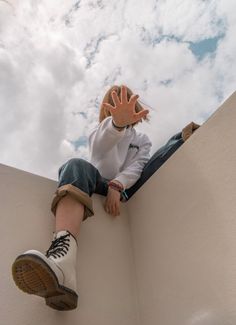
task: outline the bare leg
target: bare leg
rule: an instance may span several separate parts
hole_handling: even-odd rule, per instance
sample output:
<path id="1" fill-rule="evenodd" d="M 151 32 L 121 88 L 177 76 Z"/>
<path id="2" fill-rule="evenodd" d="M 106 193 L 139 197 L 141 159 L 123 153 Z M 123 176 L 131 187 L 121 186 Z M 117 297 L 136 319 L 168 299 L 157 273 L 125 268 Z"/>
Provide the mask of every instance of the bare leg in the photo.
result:
<path id="1" fill-rule="evenodd" d="M 80 203 L 69 195 L 67 195 L 61 199 L 58 204 L 56 212 L 56 232 L 63 230 L 68 230 L 75 238 L 78 236 L 80 228 L 81 223 L 83 219 L 84 213 L 84 205 Z"/>
<path id="2" fill-rule="evenodd" d="M 62 310 L 71 310 L 76 308 L 78 299 L 77 290 L 77 250 L 78 246 L 76 240 L 79 233 L 80 226 L 84 213 L 84 205 L 74 199 L 69 194 L 59 200 L 56 212 L 56 233 L 62 230 L 68 230 L 76 239 L 74 239 L 66 233 L 54 238 L 51 245 L 45 255 L 37 250 L 29 250 L 18 256 L 15 260 L 12 266 L 12 271 L 13 279 L 18 287 L 23 291 L 32 294 L 45 298 L 46 304 L 53 309 Z"/>

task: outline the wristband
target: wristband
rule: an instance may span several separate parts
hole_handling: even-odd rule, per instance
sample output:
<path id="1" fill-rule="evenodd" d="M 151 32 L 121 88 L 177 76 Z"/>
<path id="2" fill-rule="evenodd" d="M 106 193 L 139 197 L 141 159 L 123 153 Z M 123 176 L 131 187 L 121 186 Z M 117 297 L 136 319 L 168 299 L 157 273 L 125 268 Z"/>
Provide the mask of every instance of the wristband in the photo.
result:
<path id="1" fill-rule="evenodd" d="M 124 191 L 123 190 L 123 187 L 120 185 L 112 181 L 109 181 L 108 186 L 120 192 Z"/>
<path id="2" fill-rule="evenodd" d="M 121 130 L 125 128 L 126 128 L 126 126 L 120 127 L 115 125 L 113 120 L 112 118 L 112 123 L 114 127 Z"/>

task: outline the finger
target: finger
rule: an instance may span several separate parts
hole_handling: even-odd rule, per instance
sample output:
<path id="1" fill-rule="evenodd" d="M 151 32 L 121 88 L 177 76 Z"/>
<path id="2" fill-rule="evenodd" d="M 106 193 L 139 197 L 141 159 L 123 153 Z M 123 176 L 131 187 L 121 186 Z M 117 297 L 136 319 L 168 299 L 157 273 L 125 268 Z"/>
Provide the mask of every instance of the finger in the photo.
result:
<path id="1" fill-rule="evenodd" d="M 106 213 L 109 213 L 108 208 L 104 206 L 104 209 Z"/>
<path id="2" fill-rule="evenodd" d="M 117 205 L 117 214 L 120 215 L 120 200 L 119 203 Z"/>
<path id="3" fill-rule="evenodd" d="M 145 117 L 146 117 L 146 115 L 150 112 L 148 110 L 145 110 L 138 112 L 135 116 L 137 120 L 141 119 Z"/>
<path id="4" fill-rule="evenodd" d="M 115 209 L 114 205 L 112 206 L 111 207 L 111 213 L 114 217 L 115 215 Z"/>
<path id="5" fill-rule="evenodd" d="M 120 103 L 117 93 L 114 91 L 113 90 L 111 94 L 114 104 L 116 105 L 114 106 L 119 106 L 120 104 Z"/>
<path id="6" fill-rule="evenodd" d="M 106 208 L 106 212 L 110 214 L 114 213 L 112 211 L 112 206 L 110 200 L 107 200 Z"/>
<path id="7" fill-rule="evenodd" d="M 116 206 L 116 215 L 117 217 L 120 213 L 119 212 L 119 208 L 120 207 Z"/>
<path id="8" fill-rule="evenodd" d="M 116 216 L 120 215 L 120 212 L 118 208 L 117 208 L 116 212 Z"/>
<path id="9" fill-rule="evenodd" d="M 135 95 L 133 95 L 130 97 L 129 104 L 132 103 L 132 104 L 136 103 L 136 102 L 139 97 L 139 95 L 137 94 Z"/>
<path id="10" fill-rule="evenodd" d="M 113 206 L 113 210 L 114 216 L 117 216 L 118 214 L 118 205 L 115 203 Z"/>
<path id="11" fill-rule="evenodd" d="M 109 203 L 107 197 L 104 204 L 104 208 L 107 213 L 109 213 L 110 210 L 109 205 Z"/>
<path id="12" fill-rule="evenodd" d="M 127 102 L 127 89 L 123 84 L 121 87 L 121 101 L 122 103 Z"/>
<path id="13" fill-rule="evenodd" d="M 103 206 L 105 211 L 107 212 L 107 207 L 106 202 Z"/>
<path id="14" fill-rule="evenodd" d="M 115 205 L 115 216 L 118 216 L 120 214 L 119 209 L 119 203 Z"/>
<path id="15" fill-rule="evenodd" d="M 114 111 L 116 108 L 109 104 L 109 103 L 105 103 L 103 104 L 105 107 L 110 113 Z"/>

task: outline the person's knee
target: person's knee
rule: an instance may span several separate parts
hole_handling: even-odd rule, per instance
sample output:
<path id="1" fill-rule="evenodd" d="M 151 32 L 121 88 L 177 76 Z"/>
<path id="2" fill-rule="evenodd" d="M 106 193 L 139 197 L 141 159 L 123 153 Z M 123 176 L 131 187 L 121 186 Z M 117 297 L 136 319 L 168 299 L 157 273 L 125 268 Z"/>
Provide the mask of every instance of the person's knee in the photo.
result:
<path id="1" fill-rule="evenodd" d="M 66 165 L 72 168 L 76 167 L 77 169 L 79 166 L 84 167 L 89 163 L 87 161 L 81 158 L 71 158 L 71 159 L 67 161 Z"/>
<path id="2" fill-rule="evenodd" d="M 79 170 L 81 167 L 83 170 L 88 162 L 85 160 L 81 158 L 71 158 L 66 162 L 59 168 L 58 172 L 59 178 L 60 176 L 62 171 L 66 169 L 67 171 L 70 170 Z"/>

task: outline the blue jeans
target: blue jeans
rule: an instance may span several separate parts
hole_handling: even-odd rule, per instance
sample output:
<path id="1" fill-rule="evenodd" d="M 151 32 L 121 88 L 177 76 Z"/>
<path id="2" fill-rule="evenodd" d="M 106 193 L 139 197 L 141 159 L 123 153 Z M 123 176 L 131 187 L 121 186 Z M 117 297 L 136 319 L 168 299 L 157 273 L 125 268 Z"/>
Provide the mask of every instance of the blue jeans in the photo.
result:
<path id="1" fill-rule="evenodd" d="M 150 178 L 164 163 L 184 142 L 182 138 L 182 132 L 179 132 L 170 138 L 166 144 L 156 151 L 146 164 L 139 179 L 137 181 L 131 188 L 127 189 L 123 192 L 123 197 L 125 197 L 127 201 L 128 200 L 132 197 L 135 192 Z"/>
<path id="2" fill-rule="evenodd" d="M 102 177 L 98 170 L 92 164 L 87 161 L 83 159 L 77 158 L 73 158 L 68 161 L 59 168 L 59 180 L 58 187 L 68 184 L 70 184 L 78 188 L 89 195 L 91 197 L 94 192 L 101 195 L 106 196 L 108 192 L 108 183 L 109 179 Z M 166 144 L 156 151 L 146 164 L 144 168 L 140 177 L 135 184 L 131 187 L 122 192 L 120 200 L 123 202 L 128 201 L 141 186 L 151 177 L 172 154 L 184 143 L 184 141 L 181 136 L 182 132 L 180 132 L 170 138 Z"/>

